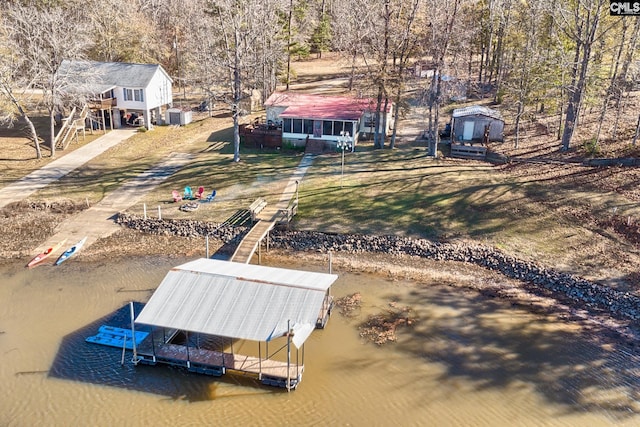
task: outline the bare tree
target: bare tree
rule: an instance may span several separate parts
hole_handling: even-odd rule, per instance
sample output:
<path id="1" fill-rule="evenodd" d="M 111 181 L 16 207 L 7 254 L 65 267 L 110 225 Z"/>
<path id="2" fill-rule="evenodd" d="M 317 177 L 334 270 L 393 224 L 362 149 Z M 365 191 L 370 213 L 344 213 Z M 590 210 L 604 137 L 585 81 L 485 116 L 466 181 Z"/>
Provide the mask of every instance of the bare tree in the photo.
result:
<path id="1" fill-rule="evenodd" d="M 13 56 L 20 59 L 19 72 L 14 75 L 16 85 L 30 84 L 34 88 L 42 91 L 42 103 L 49 113 L 50 125 L 49 145 L 52 157 L 55 156 L 55 115 L 58 109 L 63 109 L 61 94 L 66 88 L 67 82 L 57 74 L 63 59 L 75 59 L 83 57 L 86 50 L 89 46 L 86 21 L 81 13 L 83 9 L 71 1 L 63 6 L 24 5 L 20 3 L 11 3 L 6 12 L 8 35 L 11 50 L 17 53 Z"/>
<path id="2" fill-rule="evenodd" d="M 574 134 L 579 112 L 587 84 L 588 71 L 592 56 L 592 49 L 599 35 L 598 30 L 603 13 L 605 0 L 584 0 L 571 3 L 571 9 L 559 9 L 561 21 L 559 26 L 574 44 L 575 54 L 574 62 L 571 71 L 571 80 L 567 90 L 569 96 L 565 116 L 564 130 L 562 136 L 562 150 L 565 151 L 569 149 Z"/>
<path id="3" fill-rule="evenodd" d="M 448 0 L 444 2 L 429 0 L 427 13 L 429 32 L 425 41 L 426 50 L 433 61 L 433 72 L 428 103 L 429 111 L 429 154 L 437 157 L 437 148 L 439 140 L 438 127 L 442 89 L 442 75 L 445 70 L 445 63 L 452 41 L 456 34 L 456 23 L 458 18 L 462 0 Z"/>
<path id="4" fill-rule="evenodd" d="M 372 33 L 376 31 L 375 18 L 375 10 L 367 0 L 343 0 L 342 6 L 340 12 L 344 9 L 349 10 L 359 10 L 359 16 L 357 20 L 348 14 L 342 13 L 333 13 L 332 16 L 334 37 L 333 42 L 334 48 L 343 54 L 350 61 L 350 70 L 348 87 L 349 91 L 354 90 L 356 78 L 356 73 L 358 69 L 358 59 L 361 58 L 366 62 L 368 59 L 369 49 L 368 45 L 372 37 Z"/>
<path id="5" fill-rule="evenodd" d="M 26 111 L 25 105 L 31 98 L 28 88 L 31 85 L 23 79 L 16 79 L 15 77 L 20 75 L 21 58 L 16 56 L 8 43 L 7 24 L 3 21 L 5 31 L 0 34 L 0 124 L 12 126 L 16 120 L 21 119 L 26 123 L 29 130 L 30 136 L 35 148 L 37 160 L 42 158 L 39 136 L 33 123 Z"/>
<path id="6" fill-rule="evenodd" d="M 253 87 L 250 76 L 255 75 L 252 70 L 261 69 L 265 56 L 259 50 L 264 46 L 262 38 L 275 39 L 274 29 L 266 24 L 270 21 L 277 22 L 273 14 L 278 8 L 276 2 L 253 0 L 249 1 L 231 0 L 215 0 L 209 2 L 209 14 L 213 18 L 210 34 L 214 25 L 220 38 L 214 46 L 215 52 L 211 58 L 215 65 L 224 71 L 228 77 L 228 92 L 225 100 L 230 105 L 232 112 L 234 135 L 234 162 L 240 161 L 240 137 L 239 133 L 240 117 L 244 112 L 241 103 L 247 96 L 245 90 Z M 278 55 L 277 51 L 271 54 Z"/>
<path id="7" fill-rule="evenodd" d="M 409 61 L 417 52 L 419 37 L 416 31 L 416 20 L 418 16 L 421 2 L 420 0 L 413 0 L 413 2 L 405 5 L 397 14 L 397 29 L 393 48 L 394 64 L 395 94 L 395 98 L 394 125 L 390 142 L 390 148 L 394 149 L 397 131 L 397 126 L 400 117 L 401 103 L 402 95 L 405 89 L 405 79 L 406 69 Z"/>

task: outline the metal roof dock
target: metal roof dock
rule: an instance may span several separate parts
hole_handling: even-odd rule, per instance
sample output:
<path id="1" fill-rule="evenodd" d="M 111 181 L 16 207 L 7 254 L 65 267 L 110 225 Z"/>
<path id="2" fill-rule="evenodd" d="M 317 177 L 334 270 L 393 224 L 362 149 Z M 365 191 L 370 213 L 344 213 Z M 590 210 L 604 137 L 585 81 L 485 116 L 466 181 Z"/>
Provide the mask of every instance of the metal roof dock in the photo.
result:
<path id="1" fill-rule="evenodd" d="M 257 374 L 262 383 L 290 388 L 298 387 L 304 365 L 298 363 L 298 351 L 318 324 L 323 313 L 328 316 L 333 302 L 330 290 L 338 275 L 248 264 L 203 258 L 186 263 L 171 269 L 135 320 L 136 324 L 150 325 L 155 329 L 162 329 L 162 333 L 154 333 L 140 345 L 139 362 L 148 364 L 165 363 L 184 366 L 193 371 L 221 376 L 228 369 Z M 258 341 L 258 355 L 242 356 L 233 353 L 233 342 L 239 340 Z M 192 342 L 195 335 L 199 344 L 201 335 L 218 338 L 218 343 L 228 340 L 231 350 L 223 344 L 216 351 Z M 287 340 L 280 349 L 288 348 L 286 360 L 275 360 L 268 350 L 269 343 L 281 339 Z M 296 347 L 296 364 L 292 363 L 290 355 L 290 343 Z M 266 358 L 262 354 L 261 342 L 267 345 Z M 173 339 L 180 336 L 180 344 Z"/>

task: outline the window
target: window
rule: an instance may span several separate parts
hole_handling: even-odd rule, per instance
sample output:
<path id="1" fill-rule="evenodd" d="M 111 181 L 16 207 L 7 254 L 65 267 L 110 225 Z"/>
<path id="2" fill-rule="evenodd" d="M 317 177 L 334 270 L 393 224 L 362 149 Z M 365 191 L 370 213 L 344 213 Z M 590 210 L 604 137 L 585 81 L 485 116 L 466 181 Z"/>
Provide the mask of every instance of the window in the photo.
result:
<path id="1" fill-rule="evenodd" d="M 323 134 L 326 135 L 332 135 L 333 122 L 331 121 L 323 121 Z"/>
<path id="2" fill-rule="evenodd" d="M 339 136 L 341 132 L 342 131 L 343 131 L 344 122 L 340 121 L 335 121 L 333 127 L 333 135 Z"/>
<path id="3" fill-rule="evenodd" d="M 308 135 L 313 134 L 313 120 L 305 119 L 303 123 L 303 133 Z"/>
<path id="4" fill-rule="evenodd" d="M 144 101 L 143 90 L 144 89 L 131 89 L 123 88 L 124 100 L 127 101 L 131 101 L 142 102 Z"/>
<path id="5" fill-rule="evenodd" d="M 353 122 L 345 122 L 344 125 L 344 131 L 349 133 L 352 137 L 354 136 L 353 127 Z"/>
<path id="6" fill-rule="evenodd" d="M 282 130 L 285 133 L 291 133 L 292 125 L 292 119 L 286 118 L 284 118 Z"/>
<path id="7" fill-rule="evenodd" d="M 301 134 L 302 133 L 303 123 L 302 119 L 293 119 L 293 133 Z"/>

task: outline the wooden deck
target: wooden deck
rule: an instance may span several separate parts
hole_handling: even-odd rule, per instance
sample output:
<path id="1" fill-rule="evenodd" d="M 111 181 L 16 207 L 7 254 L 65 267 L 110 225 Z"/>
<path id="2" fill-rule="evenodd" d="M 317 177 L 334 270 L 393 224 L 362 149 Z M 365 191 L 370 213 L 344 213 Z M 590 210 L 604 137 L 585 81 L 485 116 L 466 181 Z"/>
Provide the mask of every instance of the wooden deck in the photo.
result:
<path id="1" fill-rule="evenodd" d="M 286 388 L 287 379 L 290 381 L 290 388 L 296 388 L 301 379 L 304 366 L 291 362 L 287 368 L 287 363 L 275 360 L 242 355 L 180 345 L 154 342 L 153 348 L 149 339 L 144 341 L 138 350 L 139 363 L 153 365 L 160 363 L 176 366 L 186 367 L 189 371 L 217 376 L 224 375 L 227 370 L 256 375 L 264 384 L 278 386 Z"/>

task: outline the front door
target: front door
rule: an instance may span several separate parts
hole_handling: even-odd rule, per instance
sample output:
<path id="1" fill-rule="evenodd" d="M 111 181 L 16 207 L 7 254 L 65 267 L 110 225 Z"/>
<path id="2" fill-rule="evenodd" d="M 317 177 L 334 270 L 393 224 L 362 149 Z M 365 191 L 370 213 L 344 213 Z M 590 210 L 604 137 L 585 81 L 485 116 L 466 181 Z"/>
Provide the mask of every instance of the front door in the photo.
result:
<path id="1" fill-rule="evenodd" d="M 473 139 L 474 129 L 474 121 L 465 121 L 463 125 L 463 134 L 462 139 L 465 141 L 469 141 Z"/>
<path id="2" fill-rule="evenodd" d="M 318 138 L 322 137 L 322 123 L 324 123 L 320 120 L 314 120 L 313 125 L 313 134 L 314 138 Z"/>

